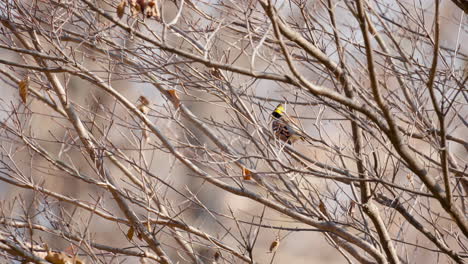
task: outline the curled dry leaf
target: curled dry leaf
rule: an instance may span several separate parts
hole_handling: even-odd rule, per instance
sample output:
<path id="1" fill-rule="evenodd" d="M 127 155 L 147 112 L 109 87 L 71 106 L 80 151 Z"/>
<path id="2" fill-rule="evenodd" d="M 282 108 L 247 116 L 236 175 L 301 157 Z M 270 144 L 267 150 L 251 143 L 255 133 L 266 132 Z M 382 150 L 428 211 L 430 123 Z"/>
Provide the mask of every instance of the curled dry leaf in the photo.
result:
<path id="1" fill-rule="evenodd" d="M 127 238 L 131 241 L 132 240 L 134 235 L 134 231 L 135 231 L 133 226 L 130 226 L 129 230 L 127 232 L 127 236 L 126 234 Z"/>
<path id="2" fill-rule="evenodd" d="M 215 251 L 217 252 L 214 254 L 214 260 L 217 261 L 219 260 L 221 255 L 219 251 Z"/>
<path id="3" fill-rule="evenodd" d="M 138 100 L 139 104 L 137 105 L 137 109 L 141 111 L 145 115 L 149 113 L 150 109 L 149 107 L 150 101 L 144 96 L 140 96 Z M 142 131 L 142 135 L 144 139 L 148 142 L 149 140 L 149 135 L 145 125 L 143 122 L 142 127 L 143 127 Z"/>
<path id="4" fill-rule="evenodd" d="M 279 242 L 279 238 L 276 238 L 276 240 L 272 242 L 269 249 L 270 253 L 272 253 L 276 251 L 278 249 L 280 241 Z"/>
<path id="5" fill-rule="evenodd" d="M 414 184 L 413 178 L 411 174 L 407 174 L 407 176 L 406 176 L 411 185 L 415 185 Z"/>
<path id="6" fill-rule="evenodd" d="M 348 208 L 347 214 L 348 216 L 353 217 L 354 217 L 354 210 L 356 203 L 355 201 L 351 200 L 349 210 Z"/>
<path id="7" fill-rule="evenodd" d="M 120 20 L 123 16 L 125 11 L 125 9 L 127 5 L 127 0 L 122 0 L 118 6 L 117 5 L 116 12 L 118 17 Z"/>
<path id="8" fill-rule="evenodd" d="M 19 94 L 24 104 L 26 104 L 27 100 L 27 98 L 29 90 L 29 76 L 26 77 L 18 83 L 19 89 Z"/>
<path id="9" fill-rule="evenodd" d="M 157 0 L 130 0 L 130 8 L 133 16 L 137 16 L 140 12 L 148 18 L 155 17 L 158 21 L 160 18 L 159 5 Z"/>
<path id="10" fill-rule="evenodd" d="M 177 92 L 177 90 L 173 89 L 168 90 L 166 91 L 169 93 L 170 97 L 170 99 L 175 103 L 176 107 L 179 107 L 181 103 L 180 102 L 180 98 Z"/>
<path id="11" fill-rule="evenodd" d="M 320 199 L 319 208 L 320 212 L 328 218 L 330 218 L 330 216 L 323 201 L 321 200 Z"/>
<path id="12" fill-rule="evenodd" d="M 130 7 L 132 14 L 132 16 L 135 16 L 142 11 L 142 6 L 144 3 L 144 1 L 138 0 L 130 0 Z"/>
<path id="13" fill-rule="evenodd" d="M 160 18 L 160 16 L 158 2 L 157 0 L 149 0 L 146 5 L 144 12 L 147 18 L 155 17 L 158 21 Z"/>
<path id="14" fill-rule="evenodd" d="M 211 75 L 218 79 L 222 79 L 222 75 L 219 69 L 215 68 L 212 68 L 210 71 Z"/>
<path id="15" fill-rule="evenodd" d="M 242 173 L 244 181 L 245 180 L 251 180 L 252 178 L 252 172 L 246 168 L 242 168 Z"/>
<path id="16" fill-rule="evenodd" d="M 150 103 L 148 99 L 144 96 L 140 96 L 138 100 L 139 104 L 137 105 L 137 109 L 139 109 L 142 113 L 147 114 L 149 111 L 150 110 L 148 106 L 149 106 Z"/>

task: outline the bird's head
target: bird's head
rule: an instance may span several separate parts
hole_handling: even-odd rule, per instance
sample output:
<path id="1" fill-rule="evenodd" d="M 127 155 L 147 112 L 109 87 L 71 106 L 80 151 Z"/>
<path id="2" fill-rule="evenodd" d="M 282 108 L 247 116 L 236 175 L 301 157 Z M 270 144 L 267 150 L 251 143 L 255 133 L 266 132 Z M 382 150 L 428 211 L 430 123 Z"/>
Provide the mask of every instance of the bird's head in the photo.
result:
<path id="1" fill-rule="evenodd" d="M 281 117 L 285 110 L 284 106 L 281 104 L 279 104 L 275 109 L 272 114 L 274 117 L 279 118 Z"/>

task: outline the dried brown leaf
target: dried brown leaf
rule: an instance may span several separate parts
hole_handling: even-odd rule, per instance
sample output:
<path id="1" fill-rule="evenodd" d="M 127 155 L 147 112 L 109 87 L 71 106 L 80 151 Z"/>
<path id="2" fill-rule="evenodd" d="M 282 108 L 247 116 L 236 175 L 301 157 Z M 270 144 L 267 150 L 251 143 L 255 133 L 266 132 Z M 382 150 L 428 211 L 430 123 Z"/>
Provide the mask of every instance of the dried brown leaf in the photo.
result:
<path id="1" fill-rule="evenodd" d="M 246 168 L 242 168 L 242 173 L 244 181 L 245 180 L 251 180 L 252 178 L 252 172 Z"/>
<path id="2" fill-rule="evenodd" d="M 151 0 L 149 1 L 148 1 L 144 12 L 147 18 L 155 17 L 158 21 L 160 18 L 160 14 L 159 10 L 158 1 L 156 0 Z"/>
<path id="3" fill-rule="evenodd" d="M 406 176 L 411 185 L 415 185 L 414 184 L 413 178 L 411 174 L 407 174 L 407 176 Z"/>
<path id="4" fill-rule="evenodd" d="M 135 16 L 142 11 L 142 6 L 140 6 L 144 3 L 138 0 L 131 0 L 130 4 L 130 8 L 132 13 L 132 16 Z"/>
<path id="5" fill-rule="evenodd" d="M 171 99 L 174 103 L 176 106 L 177 107 L 181 106 L 180 105 L 180 98 L 177 92 L 177 90 L 173 89 L 168 90 L 167 91 L 169 94 Z"/>
<path id="6" fill-rule="evenodd" d="M 138 100 L 140 102 L 137 106 L 137 110 L 138 108 L 142 113 L 147 114 L 149 112 L 150 108 L 148 107 L 150 103 L 148 99 L 144 96 L 140 96 Z"/>
<path id="7" fill-rule="evenodd" d="M 276 240 L 271 243 L 270 248 L 269 247 L 270 253 L 276 252 L 275 251 L 278 249 L 280 242 L 278 237 Z"/>
<path id="8" fill-rule="evenodd" d="M 211 75 L 218 79 L 222 79 L 223 78 L 221 73 L 219 69 L 215 68 L 214 68 L 210 70 Z"/>
<path id="9" fill-rule="evenodd" d="M 353 217 L 354 217 L 354 210 L 356 203 L 355 201 L 351 200 L 349 210 L 348 208 L 347 214 L 348 216 Z"/>
<path id="10" fill-rule="evenodd" d="M 127 0 L 122 0 L 118 6 L 117 5 L 116 12 L 118 17 L 120 20 L 123 16 L 125 12 L 125 9 L 127 5 Z"/>
<path id="11" fill-rule="evenodd" d="M 214 254 L 214 260 L 217 261 L 220 259 L 221 255 L 219 251 L 215 251 L 217 252 Z"/>
<path id="12" fill-rule="evenodd" d="M 320 200 L 319 207 L 320 212 L 328 218 L 330 218 L 330 216 L 324 203 L 322 200 Z"/>
<path id="13" fill-rule="evenodd" d="M 131 241 L 133 239 L 134 233 L 135 231 L 133 226 L 130 226 L 129 231 L 128 229 L 127 235 L 126 235 L 129 240 Z"/>
<path id="14" fill-rule="evenodd" d="M 27 100 L 27 98 L 29 91 L 29 78 L 28 76 L 21 80 L 18 85 L 19 87 L 19 93 L 20 97 L 24 104 L 26 104 Z"/>

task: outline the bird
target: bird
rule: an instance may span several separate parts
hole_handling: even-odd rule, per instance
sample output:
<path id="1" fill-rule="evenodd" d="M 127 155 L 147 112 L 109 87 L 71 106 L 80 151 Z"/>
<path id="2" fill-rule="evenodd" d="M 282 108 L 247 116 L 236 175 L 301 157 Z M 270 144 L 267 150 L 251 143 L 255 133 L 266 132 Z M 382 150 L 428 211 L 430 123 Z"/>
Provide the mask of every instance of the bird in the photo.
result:
<path id="1" fill-rule="evenodd" d="M 304 140 L 305 138 L 300 131 L 300 129 L 290 120 L 284 115 L 285 109 L 283 104 L 279 104 L 274 110 L 271 115 L 272 115 L 273 119 L 272 125 L 272 129 L 276 137 L 277 138 L 289 144 L 290 145 L 300 139 Z"/>

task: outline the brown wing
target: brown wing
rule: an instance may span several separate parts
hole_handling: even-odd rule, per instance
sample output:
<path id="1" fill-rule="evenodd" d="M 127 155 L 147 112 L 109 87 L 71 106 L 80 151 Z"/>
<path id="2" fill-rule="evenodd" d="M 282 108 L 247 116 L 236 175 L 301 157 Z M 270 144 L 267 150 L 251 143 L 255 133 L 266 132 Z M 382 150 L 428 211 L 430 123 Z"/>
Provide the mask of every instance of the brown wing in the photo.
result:
<path id="1" fill-rule="evenodd" d="M 281 119 L 275 119 L 272 123 L 272 129 L 274 132 L 276 137 L 281 140 L 290 144 L 294 142 L 301 137 L 293 128 L 288 125 L 288 123 Z"/>

